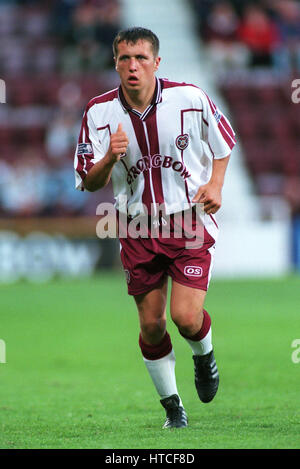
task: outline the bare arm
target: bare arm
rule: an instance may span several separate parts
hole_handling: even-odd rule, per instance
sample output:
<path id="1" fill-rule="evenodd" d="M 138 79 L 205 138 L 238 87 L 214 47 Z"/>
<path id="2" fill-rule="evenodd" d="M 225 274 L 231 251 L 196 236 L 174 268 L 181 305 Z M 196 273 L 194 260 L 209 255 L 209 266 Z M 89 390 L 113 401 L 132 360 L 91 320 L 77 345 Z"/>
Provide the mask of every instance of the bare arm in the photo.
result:
<path id="1" fill-rule="evenodd" d="M 224 182 L 225 175 L 228 164 L 230 158 L 230 154 L 226 157 L 221 159 L 214 159 L 211 178 L 208 183 L 204 185 L 199 187 L 197 193 L 193 199 L 193 202 L 202 203 L 204 204 L 204 211 L 208 214 L 214 214 L 220 209 L 222 201 L 222 189 Z"/>
<path id="2" fill-rule="evenodd" d="M 126 152 L 128 144 L 128 139 L 126 133 L 123 131 L 121 123 L 119 125 L 116 133 L 111 135 L 110 140 L 110 145 L 108 150 L 104 157 L 91 168 L 86 176 L 84 180 L 84 187 L 89 191 L 93 192 L 107 185 L 110 180 L 113 168 L 116 162 L 120 160 L 122 154 Z"/>

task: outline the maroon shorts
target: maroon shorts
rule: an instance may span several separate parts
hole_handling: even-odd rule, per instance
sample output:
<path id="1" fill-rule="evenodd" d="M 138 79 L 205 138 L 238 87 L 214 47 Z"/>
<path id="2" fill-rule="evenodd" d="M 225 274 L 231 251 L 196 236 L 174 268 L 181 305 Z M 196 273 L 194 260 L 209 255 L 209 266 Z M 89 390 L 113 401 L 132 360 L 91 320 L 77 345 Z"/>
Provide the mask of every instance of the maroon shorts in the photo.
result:
<path id="1" fill-rule="evenodd" d="M 121 259 L 124 269 L 128 286 L 128 292 L 131 296 L 145 293 L 159 286 L 165 276 L 169 276 L 175 281 L 183 285 L 203 290 L 208 289 L 218 228 L 212 216 L 205 215 L 205 224 L 197 231 L 201 234 L 192 238 L 189 227 L 181 219 L 182 236 L 175 235 L 178 227 L 178 220 L 171 215 L 168 220 L 169 226 L 169 234 L 167 238 L 163 232 L 163 223 L 164 219 L 160 218 L 160 224 L 153 237 L 152 220 L 148 219 L 147 228 L 143 230 L 143 237 L 133 238 L 128 232 L 129 218 L 125 228 L 126 236 L 119 237 L 121 245 Z M 196 222 L 196 213 L 192 215 L 192 229 L 195 230 Z M 119 227 L 123 223 L 119 222 Z M 124 222 L 122 228 L 124 229 Z"/>

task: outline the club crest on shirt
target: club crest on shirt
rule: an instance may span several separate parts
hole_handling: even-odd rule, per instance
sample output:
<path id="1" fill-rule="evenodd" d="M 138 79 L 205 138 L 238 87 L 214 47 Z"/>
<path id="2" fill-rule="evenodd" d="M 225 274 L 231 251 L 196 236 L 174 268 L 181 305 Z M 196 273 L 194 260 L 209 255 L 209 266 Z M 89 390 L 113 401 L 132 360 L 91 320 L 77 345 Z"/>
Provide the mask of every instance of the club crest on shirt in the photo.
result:
<path id="1" fill-rule="evenodd" d="M 177 137 L 175 142 L 178 149 L 181 150 L 185 150 L 187 147 L 189 143 L 189 135 L 187 134 L 182 134 Z"/>

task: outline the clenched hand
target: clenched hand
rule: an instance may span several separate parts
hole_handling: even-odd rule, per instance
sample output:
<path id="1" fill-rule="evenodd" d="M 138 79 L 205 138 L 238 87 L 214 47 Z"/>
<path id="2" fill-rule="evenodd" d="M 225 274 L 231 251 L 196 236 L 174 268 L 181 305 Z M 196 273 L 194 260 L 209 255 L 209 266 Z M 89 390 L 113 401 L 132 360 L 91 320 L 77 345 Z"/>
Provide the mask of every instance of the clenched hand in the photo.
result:
<path id="1" fill-rule="evenodd" d="M 193 199 L 193 202 L 203 203 L 204 207 L 204 211 L 208 214 L 214 214 L 220 209 L 222 200 L 221 189 L 220 185 L 211 183 L 209 182 L 198 189 L 197 193 Z"/>
<path id="2" fill-rule="evenodd" d="M 126 152 L 129 142 L 127 135 L 123 130 L 122 125 L 123 124 L 119 123 L 116 133 L 112 134 L 110 138 L 110 145 L 109 152 L 113 161 L 116 162 L 120 160 L 120 159 Z"/>

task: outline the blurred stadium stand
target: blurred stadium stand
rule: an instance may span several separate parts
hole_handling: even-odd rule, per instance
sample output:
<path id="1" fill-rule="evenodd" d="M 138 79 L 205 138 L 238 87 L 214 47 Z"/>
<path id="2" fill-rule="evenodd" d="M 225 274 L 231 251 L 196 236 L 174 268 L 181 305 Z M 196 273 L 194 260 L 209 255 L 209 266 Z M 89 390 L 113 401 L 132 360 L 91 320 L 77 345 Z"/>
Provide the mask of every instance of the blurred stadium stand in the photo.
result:
<path id="1" fill-rule="evenodd" d="M 99 198 L 111 198 L 111 190 L 94 195 L 75 192 L 72 162 L 84 107 L 91 98 L 105 91 L 115 84 L 116 77 L 112 70 L 111 42 L 119 28 L 119 5 L 117 1 L 54 0 L 43 2 L 31 0 L 23 1 L 0 1 L 0 76 L 6 82 L 6 104 L 0 107 L 1 176 L 0 183 L 1 217 L 36 217 L 83 215 L 94 215 Z"/>
<path id="2" fill-rule="evenodd" d="M 113 201 L 111 186 L 96 194 L 82 193 L 74 189 L 73 158 L 84 108 L 91 98 L 117 85 L 117 77 L 113 70 L 111 43 L 120 26 L 120 6 L 117 0 L 52 0 L 46 1 L 24 0 L 0 0 L 0 76 L 6 83 L 6 103 L 0 105 L 0 140 L 1 146 L 0 169 L 0 280 L 15 280 L 23 276 L 37 279 L 46 279 L 56 273 L 77 275 L 91 272 L 95 266 L 111 266 L 118 252 L 115 243 L 106 242 L 104 249 L 96 237 L 96 207 L 102 201 Z"/>
<path id="3" fill-rule="evenodd" d="M 255 184 L 256 192 L 260 195 L 283 195 L 289 203 L 293 214 L 300 214 L 300 107 L 292 101 L 292 81 L 300 72 L 300 4 L 294 0 L 259 1 L 255 2 L 245 1 L 204 1 L 190 0 L 199 17 L 199 36 L 207 48 L 217 75 L 217 84 L 227 102 L 234 120 L 236 129 L 244 150 L 246 164 Z M 289 186 L 295 186 L 294 177 L 298 178 L 298 191 L 290 191 Z"/>
<path id="4" fill-rule="evenodd" d="M 300 112 L 299 99 L 292 99 L 294 79 L 298 79 L 300 72 L 300 3 L 296 0 L 223 1 L 213 0 L 189 0 L 193 10 L 197 15 L 197 29 L 199 40 L 206 50 L 216 78 L 216 85 L 227 103 L 242 151 L 242 157 L 253 185 L 262 219 L 276 220 L 289 230 L 279 243 L 274 243 L 273 252 L 284 249 L 289 257 L 287 264 L 292 261 L 293 267 L 300 268 L 299 248 L 300 242 L 299 222 L 300 210 Z M 270 232 L 270 243 L 273 244 L 275 233 Z"/>
<path id="5" fill-rule="evenodd" d="M 239 145 L 235 151 L 224 192 L 224 205 L 220 217 L 226 228 L 220 244 L 219 271 L 237 273 L 240 265 L 245 265 L 246 273 L 257 270 L 257 257 L 243 261 L 237 248 L 236 264 L 222 257 L 222 242 L 227 242 L 226 224 L 240 223 L 240 231 L 232 235 L 242 250 L 241 236 L 251 232 L 255 241 L 273 236 L 273 244 L 260 243 L 256 250 L 262 257 L 260 263 L 269 263 L 269 272 L 284 272 L 290 268 L 290 253 L 281 246 L 288 241 L 290 211 L 295 221 L 300 214 L 299 105 L 291 101 L 291 81 L 300 71 L 300 41 L 299 2 L 291 0 L 260 1 L 174 0 L 143 2 L 136 0 L 0 0 L 0 77 L 6 83 L 6 104 L 0 104 L 0 230 L 23 236 L 31 230 L 52 233 L 55 225 L 59 233 L 75 237 L 95 237 L 96 207 L 101 201 L 113 201 L 111 187 L 93 194 L 74 190 L 73 156 L 84 107 L 90 98 L 118 85 L 118 78 L 113 68 L 111 44 L 116 32 L 123 26 L 141 25 L 152 28 L 160 37 L 162 61 L 159 75 L 167 78 L 193 82 L 206 90 L 230 118 L 237 133 Z M 257 222 L 262 220 L 261 235 L 257 231 Z M 282 256 L 272 256 L 272 249 L 279 250 Z"/>

